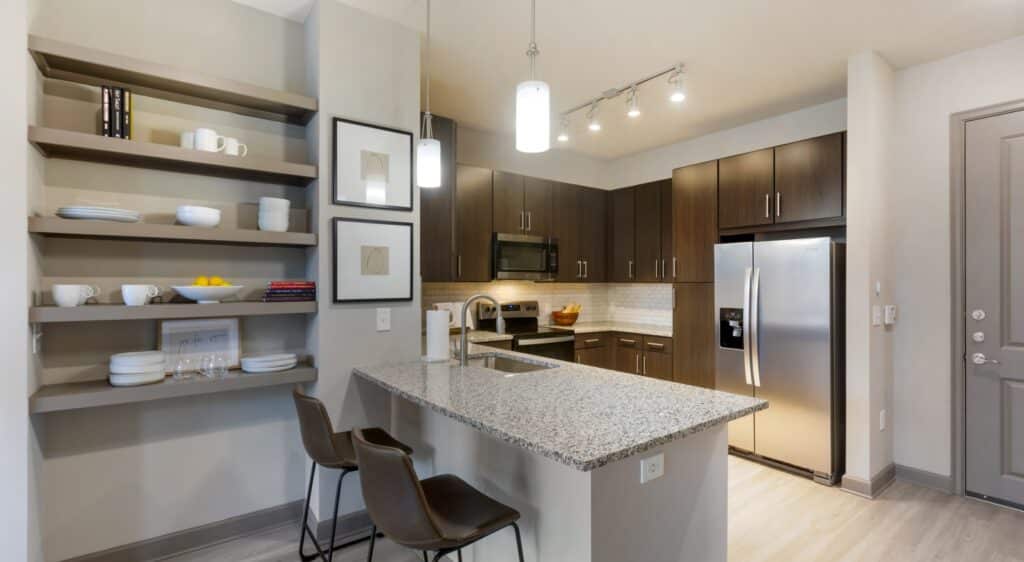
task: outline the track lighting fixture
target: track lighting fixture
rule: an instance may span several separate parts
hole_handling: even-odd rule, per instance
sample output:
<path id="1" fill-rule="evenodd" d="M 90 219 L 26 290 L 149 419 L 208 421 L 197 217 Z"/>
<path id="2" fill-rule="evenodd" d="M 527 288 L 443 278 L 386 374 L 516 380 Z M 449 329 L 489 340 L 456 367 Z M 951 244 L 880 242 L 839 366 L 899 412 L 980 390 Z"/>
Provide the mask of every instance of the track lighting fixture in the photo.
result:
<path id="1" fill-rule="evenodd" d="M 568 131 L 569 125 L 569 121 L 567 116 L 562 116 L 560 124 L 560 131 L 557 137 L 558 141 L 563 143 L 568 142 L 570 138 Z"/>
<path id="2" fill-rule="evenodd" d="M 601 126 L 596 116 L 597 108 L 597 103 L 595 100 L 591 105 L 589 110 L 587 114 L 588 124 L 588 129 L 593 132 L 597 132 L 601 130 Z"/>
<path id="3" fill-rule="evenodd" d="M 535 39 L 536 21 L 536 0 L 531 1 L 531 37 L 527 53 L 530 60 L 530 79 L 519 83 L 516 92 L 516 150 L 526 153 L 546 152 L 550 147 L 550 89 L 547 83 L 536 79 L 535 74 L 536 58 L 539 53 Z"/>
<path id="4" fill-rule="evenodd" d="M 682 76 L 683 72 L 682 65 L 678 65 L 671 73 L 668 80 L 669 84 L 672 85 L 672 92 L 669 99 L 675 103 L 680 103 L 684 101 L 686 97 L 684 88 L 683 87 L 683 80 Z"/>
<path id="5" fill-rule="evenodd" d="M 627 115 L 631 118 L 635 118 L 640 116 L 640 112 L 638 102 L 638 94 L 636 86 L 634 84 L 629 91 L 627 100 L 628 106 Z"/>

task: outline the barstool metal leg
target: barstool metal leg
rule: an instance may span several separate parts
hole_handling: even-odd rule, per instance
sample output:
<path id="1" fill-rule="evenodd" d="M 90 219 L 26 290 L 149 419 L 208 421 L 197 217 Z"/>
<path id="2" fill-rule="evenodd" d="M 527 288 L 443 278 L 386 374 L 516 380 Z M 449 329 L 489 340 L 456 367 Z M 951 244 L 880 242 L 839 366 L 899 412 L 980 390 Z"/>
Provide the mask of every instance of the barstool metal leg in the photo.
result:
<path id="1" fill-rule="evenodd" d="M 515 532 L 517 548 L 518 552 L 519 562 L 524 562 L 524 557 L 521 539 L 520 531 L 516 522 L 511 524 Z"/>
<path id="2" fill-rule="evenodd" d="M 462 562 L 462 557 L 461 550 L 460 548 L 457 552 L 457 558 L 458 562 Z"/>
<path id="3" fill-rule="evenodd" d="M 428 555 L 427 551 L 422 551 L 423 559 L 424 562 L 429 562 L 428 559 Z"/>
<path id="4" fill-rule="evenodd" d="M 311 469 L 301 530 L 300 531 L 300 541 L 299 550 L 300 558 L 304 561 L 308 561 L 319 557 L 324 560 L 325 556 L 318 543 L 316 536 L 308 527 L 308 518 L 314 479 L 317 465 L 314 462 Z M 308 533 L 316 550 L 316 554 L 304 554 L 304 541 Z"/>
<path id="5" fill-rule="evenodd" d="M 372 562 L 375 544 L 375 541 L 377 533 L 377 529 L 376 525 L 373 525 L 371 530 L 369 547 L 368 551 L 367 562 Z"/>
<path id="6" fill-rule="evenodd" d="M 340 494 L 344 477 L 351 471 L 347 469 L 344 469 L 339 477 L 338 483 L 336 489 L 336 495 L 334 503 L 334 507 L 332 523 L 332 529 L 330 542 L 328 546 L 328 562 L 332 562 L 335 548 L 335 542 L 337 527 L 337 523 L 340 499 Z"/>

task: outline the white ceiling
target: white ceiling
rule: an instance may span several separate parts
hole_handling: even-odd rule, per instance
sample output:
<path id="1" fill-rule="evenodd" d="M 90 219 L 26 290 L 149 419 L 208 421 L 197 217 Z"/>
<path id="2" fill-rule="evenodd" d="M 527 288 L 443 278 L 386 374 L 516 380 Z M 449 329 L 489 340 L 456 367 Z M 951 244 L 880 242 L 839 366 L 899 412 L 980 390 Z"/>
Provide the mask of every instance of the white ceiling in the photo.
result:
<path id="1" fill-rule="evenodd" d="M 614 158 L 845 96 L 846 58 L 869 48 L 878 51 L 899 69 L 1024 33 L 1024 2 L 1017 0 L 630 0 L 537 0 L 538 77 L 551 85 L 553 111 L 557 112 L 682 60 L 687 66 L 687 100 L 681 105 L 667 103 L 668 88 L 663 79 L 640 88 L 641 118 L 625 117 L 625 96 L 601 105 L 602 132 L 587 132 L 582 111 L 575 114 L 568 149 L 601 158 Z M 529 0 L 433 0 L 433 44 L 432 111 L 474 128 L 511 134 L 513 130 L 515 84 L 528 77 Z M 338 0 L 418 29 L 424 28 L 425 0 Z M 234 0 L 301 21 L 308 12 L 309 0 Z M 557 114 L 552 121 L 553 135 L 557 127 Z"/>

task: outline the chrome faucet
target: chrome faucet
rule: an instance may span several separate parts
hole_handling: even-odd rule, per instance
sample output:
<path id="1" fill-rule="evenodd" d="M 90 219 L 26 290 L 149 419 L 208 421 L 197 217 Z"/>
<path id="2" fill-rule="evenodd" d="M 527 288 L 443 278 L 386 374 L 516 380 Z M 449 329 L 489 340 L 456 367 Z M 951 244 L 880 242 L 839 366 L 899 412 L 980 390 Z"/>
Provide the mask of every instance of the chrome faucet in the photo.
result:
<path id="1" fill-rule="evenodd" d="M 466 366 L 468 362 L 468 343 L 467 338 L 468 334 L 467 327 L 467 314 L 471 304 L 478 300 L 489 300 L 496 308 L 498 305 L 497 301 L 488 295 L 482 294 L 476 294 L 468 298 L 463 304 L 461 314 L 461 329 L 460 354 L 460 366 Z"/>

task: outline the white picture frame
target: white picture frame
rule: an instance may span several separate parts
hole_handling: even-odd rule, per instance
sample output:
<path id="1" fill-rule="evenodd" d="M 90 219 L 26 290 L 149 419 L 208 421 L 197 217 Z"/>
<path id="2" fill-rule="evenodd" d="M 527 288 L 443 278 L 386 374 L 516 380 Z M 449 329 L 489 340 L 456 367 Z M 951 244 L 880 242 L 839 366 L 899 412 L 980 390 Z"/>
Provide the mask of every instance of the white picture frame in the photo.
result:
<path id="1" fill-rule="evenodd" d="M 333 269 L 334 303 L 399 301 L 411 301 L 413 297 L 413 223 L 334 217 L 332 230 L 334 246 Z"/>
<path id="2" fill-rule="evenodd" d="M 335 117 L 333 121 L 332 164 L 333 168 L 332 201 L 337 205 L 408 211 L 413 210 L 413 136 L 411 132 Z"/>
<path id="3" fill-rule="evenodd" d="M 183 358 L 190 360 L 192 365 L 199 366 L 201 357 L 212 354 L 218 354 L 225 358 L 226 366 L 230 369 L 240 369 L 241 348 L 240 341 L 240 326 L 238 318 L 217 318 L 213 319 L 165 320 L 159 323 L 159 349 L 165 352 L 167 359 L 167 372 L 172 372 L 178 361 Z"/>

